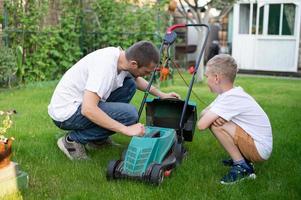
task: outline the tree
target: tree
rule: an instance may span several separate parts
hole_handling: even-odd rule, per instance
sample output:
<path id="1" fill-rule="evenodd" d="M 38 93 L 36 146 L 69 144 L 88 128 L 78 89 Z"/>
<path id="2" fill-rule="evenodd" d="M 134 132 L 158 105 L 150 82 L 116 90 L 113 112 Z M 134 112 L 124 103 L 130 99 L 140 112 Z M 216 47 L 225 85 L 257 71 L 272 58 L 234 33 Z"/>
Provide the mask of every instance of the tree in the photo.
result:
<path id="1" fill-rule="evenodd" d="M 187 9 L 184 8 L 184 5 L 188 5 L 190 10 L 197 21 L 197 23 L 208 23 L 208 19 L 210 10 L 213 8 L 219 9 L 220 10 L 228 6 L 231 6 L 237 0 L 205 0 L 201 1 L 197 0 L 179 0 L 178 10 L 183 16 L 187 16 Z M 204 17 L 202 19 L 201 15 L 202 11 L 204 13 Z M 192 20 L 191 23 L 194 23 Z"/>
<path id="2" fill-rule="evenodd" d="M 208 24 L 209 20 L 209 14 L 211 9 L 214 8 L 221 10 L 224 8 L 231 6 L 237 0 L 202 0 L 204 1 L 196 0 L 178 0 L 177 9 L 181 16 L 187 19 L 189 23 L 194 24 L 199 24 L 203 23 Z M 204 41 L 204 37 L 201 36 L 204 34 L 203 29 L 197 28 L 196 27 L 197 31 L 198 35 L 197 35 L 199 43 L 197 50 L 197 56 L 200 52 L 200 45 L 202 45 Z M 203 61 L 201 61 L 197 74 L 197 81 L 201 81 L 203 77 Z M 174 6 L 176 1 L 172 0 L 169 5 L 170 5 L 170 10 L 175 7 Z M 188 9 L 191 15 L 192 13 L 192 18 L 187 17 L 188 15 Z"/>

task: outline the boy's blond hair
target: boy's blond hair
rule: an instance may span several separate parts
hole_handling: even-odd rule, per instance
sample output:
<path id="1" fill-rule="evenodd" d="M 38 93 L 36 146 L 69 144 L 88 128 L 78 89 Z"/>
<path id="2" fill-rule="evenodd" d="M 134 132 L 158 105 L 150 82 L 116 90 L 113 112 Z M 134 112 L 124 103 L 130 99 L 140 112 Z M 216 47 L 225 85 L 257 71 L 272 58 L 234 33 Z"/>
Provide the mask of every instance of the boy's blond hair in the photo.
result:
<path id="1" fill-rule="evenodd" d="M 235 79 L 237 71 L 238 71 L 237 66 L 237 64 L 235 60 L 232 56 L 225 54 L 219 54 L 210 59 L 207 64 L 207 67 L 210 73 L 214 73 L 222 75 L 233 83 Z"/>

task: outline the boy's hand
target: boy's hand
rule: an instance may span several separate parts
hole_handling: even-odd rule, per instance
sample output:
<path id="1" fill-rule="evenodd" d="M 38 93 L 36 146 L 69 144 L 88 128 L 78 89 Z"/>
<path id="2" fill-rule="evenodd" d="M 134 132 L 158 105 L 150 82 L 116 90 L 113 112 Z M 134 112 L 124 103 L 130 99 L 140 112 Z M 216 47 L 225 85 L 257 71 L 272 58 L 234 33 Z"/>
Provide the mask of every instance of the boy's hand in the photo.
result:
<path id="1" fill-rule="evenodd" d="M 224 119 L 220 117 L 216 119 L 213 123 L 214 126 L 223 126 L 227 121 Z"/>

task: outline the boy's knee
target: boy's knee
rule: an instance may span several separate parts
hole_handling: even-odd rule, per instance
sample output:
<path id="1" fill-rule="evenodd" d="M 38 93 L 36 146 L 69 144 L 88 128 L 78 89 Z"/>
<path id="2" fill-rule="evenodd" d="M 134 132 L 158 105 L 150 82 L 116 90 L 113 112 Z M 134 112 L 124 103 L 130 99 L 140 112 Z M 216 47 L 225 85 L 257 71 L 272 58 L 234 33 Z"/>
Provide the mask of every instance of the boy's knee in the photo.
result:
<path id="1" fill-rule="evenodd" d="M 223 129 L 222 128 L 221 126 L 216 126 L 212 124 L 211 125 L 209 128 L 211 131 L 212 132 L 214 133 L 219 132 Z"/>
<path id="2" fill-rule="evenodd" d="M 226 132 L 224 128 L 224 126 L 216 126 L 212 124 L 210 127 L 210 129 L 213 135 L 214 134 L 215 136 L 219 135 L 227 133 Z"/>
<path id="3" fill-rule="evenodd" d="M 227 122 L 220 126 L 216 126 L 212 124 L 210 127 L 211 132 L 215 135 L 220 134 L 225 134 L 230 135 L 233 139 L 235 136 L 237 125 L 231 121 L 230 121 L 228 122 Z"/>

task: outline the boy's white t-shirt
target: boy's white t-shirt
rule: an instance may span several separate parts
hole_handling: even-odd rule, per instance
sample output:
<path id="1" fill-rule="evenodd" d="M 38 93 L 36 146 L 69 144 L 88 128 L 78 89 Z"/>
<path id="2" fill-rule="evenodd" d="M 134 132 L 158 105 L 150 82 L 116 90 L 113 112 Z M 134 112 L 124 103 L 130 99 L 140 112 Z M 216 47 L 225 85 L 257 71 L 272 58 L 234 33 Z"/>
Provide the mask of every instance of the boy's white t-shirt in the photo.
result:
<path id="1" fill-rule="evenodd" d="M 238 125 L 252 137 L 255 143 L 255 145 L 261 157 L 266 160 L 270 157 L 272 150 L 272 131 L 270 122 L 265 112 L 252 97 L 248 94 L 240 87 L 235 87 L 219 95 L 210 105 L 210 109 L 209 110 L 223 118 L 228 121 L 231 121 Z"/>
<path id="2" fill-rule="evenodd" d="M 122 86 L 124 79 L 129 73 L 125 71 L 121 71 L 118 75 L 117 66 L 118 60 L 120 53 L 120 48 L 108 47 L 106 48 L 97 50 L 87 55 L 80 60 L 65 73 L 55 89 L 50 103 L 48 107 L 48 113 L 52 119 L 62 122 L 70 118 L 76 111 L 82 102 L 83 100 L 84 91 L 86 90 L 97 93 L 103 102 L 108 98 L 112 91 Z"/>

